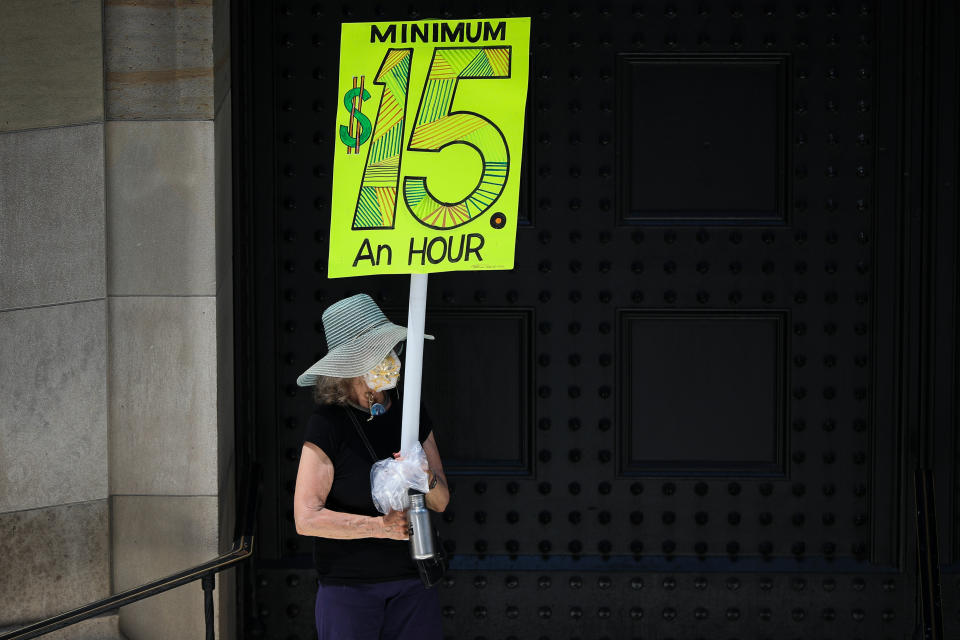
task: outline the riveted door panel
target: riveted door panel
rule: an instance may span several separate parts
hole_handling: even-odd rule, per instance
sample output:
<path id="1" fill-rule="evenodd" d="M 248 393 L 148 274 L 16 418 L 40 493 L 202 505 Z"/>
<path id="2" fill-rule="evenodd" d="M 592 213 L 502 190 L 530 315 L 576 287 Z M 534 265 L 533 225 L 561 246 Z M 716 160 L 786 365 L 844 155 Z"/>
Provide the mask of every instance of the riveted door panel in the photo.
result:
<path id="1" fill-rule="evenodd" d="M 454 566 L 441 591 L 445 633 L 453 638 L 903 638 L 914 624 L 912 479 L 898 412 L 902 408 L 898 179 L 902 109 L 898 3 L 690 2 L 500 3 L 470 6 L 418 1 L 403 7 L 362 1 L 340 5 L 291 0 L 260 7 L 250 84 L 260 88 L 247 129 L 260 150 L 249 175 L 257 219 L 250 223 L 251 315 L 259 328 L 249 347 L 263 367 L 249 381 L 258 403 L 247 442 L 268 471 L 256 562 L 248 581 L 247 635 L 311 638 L 314 587 L 308 540 L 294 533 L 291 502 L 302 432 L 313 401 L 294 379 L 326 350 L 319 316 L 328 305 L 352 292 L 369 292 L 395 322 L 406 322 L 406 276 L 330 280 L 325 274 L 333 154 L 346 152 L 331 133 L 340 101 L 335 94 L 340 21 L 448 19 L 479 21 L 510 15 L 532 15 L 531 76 L 522 166 L 525 171 L 516 265 L 510 272 L 442 273 L 429 278 L 427 330 L 438 338 L 425 346 L 424 401 L 433 415 L 453 494 L 449 510 L 436 517 Z"/>

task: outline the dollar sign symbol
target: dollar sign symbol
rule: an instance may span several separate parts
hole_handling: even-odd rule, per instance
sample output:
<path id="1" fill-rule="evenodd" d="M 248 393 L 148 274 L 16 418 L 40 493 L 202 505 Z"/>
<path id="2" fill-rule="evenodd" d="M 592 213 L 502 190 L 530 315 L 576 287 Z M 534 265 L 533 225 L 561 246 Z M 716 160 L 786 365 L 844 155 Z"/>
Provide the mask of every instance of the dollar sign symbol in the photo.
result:
<path id="1" fill-rule="evenodd" d="M 362 102 L 370 98 L 369 92 L 361 87 L 356 87 L 349 90 L 344 94 L 343 101 L 344 106 L 351 115 L 350 126 L 341 125 L 339 129 L 339 135 L 342 142 L 348 147 L 356 149 L 368 140 L 372 132 L 372 126 L 366 115 L 361 112 Z M 361 99 L 357 105 L 353 104 L 358 95 Z M 356 126 L 353 125 L 352 120 L 356 120 Z M 351 136 L 351 129 L 356 135 Z"/>

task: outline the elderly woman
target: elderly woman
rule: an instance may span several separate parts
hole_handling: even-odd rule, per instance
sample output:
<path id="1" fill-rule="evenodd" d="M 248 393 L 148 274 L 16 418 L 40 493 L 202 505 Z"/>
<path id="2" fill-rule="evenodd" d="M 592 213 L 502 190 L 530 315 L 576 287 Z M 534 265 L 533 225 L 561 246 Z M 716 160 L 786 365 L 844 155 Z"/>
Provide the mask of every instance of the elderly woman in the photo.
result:
<path id="1" fill-rule="evenodd" d="M 317 406 L 306 427 L 294 497 L 294 517 L 298 534 L 314 537 L 314 561 L 319 580 L 315 614 L 319 640 L 439 640 L 442 636 L 437 590 L 425 588 L 410 555 L 406 514 L 395 511 L 381 516 L 371 498 L 370 470 L 374 461 L 398 455 L 401 432 L 402 401 L 395 389 L 401 364 L 393 348 L 406 338 L 406 328 L 391 323 L 369 296 L 360 293 L 329 306 L 322 318 L 329 353 L 298 377 L 298 385 L 313 387 Z M 421 409 L 419 439 L 426 456 L 430 491 L 424 495 L 427 507 L 442 512 L 449 502 L 449 492 L 429 416 Z"/>

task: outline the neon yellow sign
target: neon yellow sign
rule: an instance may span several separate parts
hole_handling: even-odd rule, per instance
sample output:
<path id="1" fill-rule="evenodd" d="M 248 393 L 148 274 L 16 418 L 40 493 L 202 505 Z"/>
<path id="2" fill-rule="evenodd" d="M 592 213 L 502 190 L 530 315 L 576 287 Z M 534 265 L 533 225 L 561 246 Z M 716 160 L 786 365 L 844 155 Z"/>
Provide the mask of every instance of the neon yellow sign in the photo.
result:
<path id="1" fill-rule="evenodd" d="M 328 275 L 332 277 L 484 269 L 509 269 L 513 266 L 519 197 L 520 161 L 529 66 L 529 17 L 488 20 L 342 24 L 337 127 L 338 146 L 335 152 Z"/>

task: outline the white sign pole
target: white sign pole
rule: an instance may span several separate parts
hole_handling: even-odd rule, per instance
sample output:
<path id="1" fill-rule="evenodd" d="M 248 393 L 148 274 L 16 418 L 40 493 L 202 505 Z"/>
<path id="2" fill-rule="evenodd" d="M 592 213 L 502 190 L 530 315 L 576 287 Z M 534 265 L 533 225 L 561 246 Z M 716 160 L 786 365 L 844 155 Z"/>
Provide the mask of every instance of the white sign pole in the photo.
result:
<path id="1" fill-rule="evenodd" d="M 418 441 L 420 404 L 422 381 L 423 348 L 425 325 L 425 312 L 428 274 L 416 274 L 411 274 L 407 328 L 405 370 L 404 377 L 401 443 L 401 453 L 405 455 Z"/>

